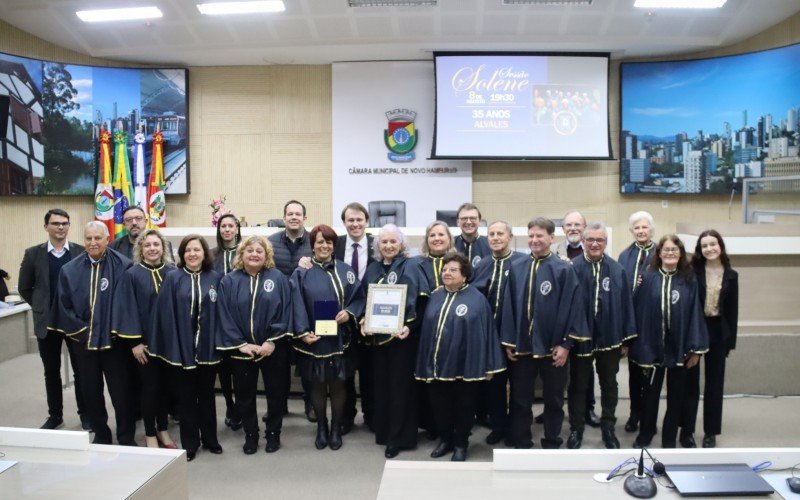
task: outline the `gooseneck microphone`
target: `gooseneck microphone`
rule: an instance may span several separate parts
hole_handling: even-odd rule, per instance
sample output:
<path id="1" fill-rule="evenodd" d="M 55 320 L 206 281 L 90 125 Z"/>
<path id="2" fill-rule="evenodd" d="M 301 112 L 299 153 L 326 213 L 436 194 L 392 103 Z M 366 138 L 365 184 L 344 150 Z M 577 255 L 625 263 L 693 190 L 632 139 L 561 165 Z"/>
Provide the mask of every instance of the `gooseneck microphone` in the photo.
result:
<path id="1" fill-rule="evenodd" d="M 655 482 L 652 477 L 649 476 L 644 473 L 644 449 L 642 449 L 636 473 L 627 477 L 624 483 L 624 491 L 635 498 L 651 498 L 655 496 L 657 492 Z"/>
<path id="2" fill-rule="evenodd" d="M 665 474 L 665 468 L 664 464 L 659 461 L 652 456 L 646 448 L 643 449 L 653 463 L 652 471 L 658 476 L 661 476 Z"/>

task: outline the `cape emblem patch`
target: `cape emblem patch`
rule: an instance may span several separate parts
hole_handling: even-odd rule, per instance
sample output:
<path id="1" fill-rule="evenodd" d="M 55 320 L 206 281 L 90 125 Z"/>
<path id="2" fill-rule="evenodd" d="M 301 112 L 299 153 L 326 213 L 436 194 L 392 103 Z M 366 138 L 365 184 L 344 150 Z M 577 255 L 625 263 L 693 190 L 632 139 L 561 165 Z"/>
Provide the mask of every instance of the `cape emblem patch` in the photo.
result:
<path id="1" fill-rule="evenodd" d="M 264 283 L 263 290 L 268 293 L 274 290 L 275 284 L 271 279 L 267 279 Z"/>
<path id="2" fill-rule="evenodd" d="M 678 290 L 672 290 L 671 295 L 671 302 L 672 304 L 676 304 L 680 299 L 680 294 Z"/>
<path id="3" fill-rule="evenodd" d="M 541 284 L 540 289 L 540 291 L 541 295 L 545 296 L 549 294 L 552 290 L 552 285 L 550 281 L 545 281 Z"/>
<path id="4" fill-rule="evenodd" d="M 610 277 L 605 277 L 602 281 L 602 287 L 604 291 L 609 292 L 611 287 L 611 282 Z"/>
<path id="5" fill-rule="evenodd" d="M 460 304 L 456 309 L 456 315 L 460 317 L 461 317 L 467 314 L 468 310 L 468 306 L 465 304 Z"/>
<path id="6" fill-rule="evenodd" d="M 473 267 L 477 265 L 481 260 L 481 256 L 474 256 L 471 263 Z"/>
<path id="7" fill-rule="evenodd" d="M 216 302 L 217 298 L 217 293 L 215 289 L 213 288 L 212 287 L 209 291 L 209 297 L 212 302 Z"/>
<path id="8" fill-rule="evenodd" d="M 356 279 L 355 274 L 351 271 L 347 271 L 346 278 L 349 284 L 354 284 Z"/>
<path id="9" fill-rule="evenodd" d="M 106 278 L 102 278 L 100 284 L 100 289 L 101 291 L 105 291 L 109 286 L 109 280 Z"/>
<path id="10" fill-rule="evenodd" d="M 398 278 L 396 273 L 393 271 L 387 275 L 387 283 L 390 284 L 396 284 Z"/>

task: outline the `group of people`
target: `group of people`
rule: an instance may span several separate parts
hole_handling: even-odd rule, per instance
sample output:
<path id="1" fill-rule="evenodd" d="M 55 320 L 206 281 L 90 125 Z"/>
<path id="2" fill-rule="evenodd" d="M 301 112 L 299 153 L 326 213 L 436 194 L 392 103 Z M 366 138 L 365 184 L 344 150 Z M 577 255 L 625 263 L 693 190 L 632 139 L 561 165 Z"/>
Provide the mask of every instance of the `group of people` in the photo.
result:
<path id="1" fill-rule="evenodd" d="M 483 218 L 475 204 L 465 203 L 456 211 L 460 235 L 454 238 L 445 222 L 436 221 L 427 226 L 419 255 L 411 257 L 403 230 L 389 223 L 368 235 L 369 212 L 359 203 L 348 204 L 341 213 L 345 236 L 322 224 L 306 232 L 306 207 L 295 199 L 284 204 L 284 229 L 268 237 L 241 237 L 238 220 L 231 214 L 219 218 L 215 250 L 199 234 L 188 235 L 181 240 L 174 265 L 171 247 L 158 229 L 147 229 L 144 211 L 132 206 L 122 215 L 128 235 L 109 243 L 107 226 L 94 220 L 84 227 L 84 247 L 68 242 L 69 215 L 56 208 L 44 215 L 48 242 L 25 250 L 18 291 L 32 306 L 46 382 L 49 416 L 42 428 L 56 428 L 63 424 L 60 371 L 61 342 L 66 340 L 75 371 L 76 397 L 83 427 L 94 431 L 96 444 L 113 442 L 103 395 L 104 379 L 115 411 L 117 442 L 133 446 L 137 414 L 143 419 L 147 446 L 178 447 L 167 432 L 168 413 L 180 421 L 180 443 L 192 461 L 201 447 L 219 455 L 214 385 L 218 378 L 226 400 L 225 425 L 244 432 L 244 454 L 258 452 L 260 433 L 256 402 L 259 373 L 266 392 L 265 451 L 278 451 L 293 366 L 302 381 L 307 418 L 317 424 L 314 447 L 339 450 L 356 414 L 356 373 L 365 423 L 389 458 L 416 447 L 419 427 L 439 440 L 430 456 L 466 460 L 470 433 L 476 421 L 491 428 L 486 443 L 532 448 L 534 381 L 541 376 L 544 405 L 542 448 L 558 448 L 563 444 L 564 398 L 568 393 L 569 428 L 567 448 L 581 448 L 585 425 L 600 426 L 605 447 L 620 448 L 615 432 L 619 360 L 629 357 L 631 412 L 624 430 L 638 433 L 633 446 L 648 447 L 654 437 L 663 378 L 667 379 L 667 412 L 661 429 L 662 447 L 682 446 L 693 447 L 699 396 L 699 358 L 706 357 L 703 447 L 713 447 L 720 432 L 725 361 L 736 340 L 738 284 L 721 236 L 711 229 L 700 236 L 691 262 L 679 237 L 670 234 L 654 242 L 654 221 L 648 212 L 633 213 L 628 224 L 635 241 L 615 260 L 606 254 L 608 235 L 602 222 L 587 223 L 579 212 L 568 212 L 562 222 L 566 241 L 554 245 L 555 222 L 539 216 L 528 223 L 529 254 L 514 251 L 512 227 L 502 220 L 488 225 L 486 237 L 478 234 Z M 364 321 L 370 285 L 404 285 L 403 327 L 393 334 L 373 333 Z M 593 411 L 595 370 L 599 381 L 602 413 L 598 420 Z"/>

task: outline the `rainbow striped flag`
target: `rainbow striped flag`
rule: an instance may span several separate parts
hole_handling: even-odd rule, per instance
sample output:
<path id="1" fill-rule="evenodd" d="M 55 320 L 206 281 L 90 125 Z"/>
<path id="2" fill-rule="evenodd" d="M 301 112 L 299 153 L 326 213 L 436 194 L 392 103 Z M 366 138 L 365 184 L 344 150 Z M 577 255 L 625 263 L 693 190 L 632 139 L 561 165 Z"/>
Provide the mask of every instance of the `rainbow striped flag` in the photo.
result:
<path id="1" fill-rule="evenodd" d="M 152 161 L 147 191 L 148 209 L 148 228 L 161 228 L 166 227 L 166 209 L 165 186 L 163 156 L 163 134 L 160 130 L 156 130 L 153 135 L 153 140 Z"/>
<path id="2" fill-rule="evenodd" d="M 114 213 L 115 201 L 114 190 L 112 185 L 111 164 L 110 156 L 111 148 L 111 133 L 101 126 L 99 136 L 99 143 L 100 147 L 98 177 L 94 200 L 95 208 L 95 220 L 101 221 L 108 227 L 109 239 L 113 241 L 115 234 Z"/>
<path id="3" fill-rule="evenodd" d="M 115 159 L 114 178 L 113 186 L 115 202 L 114 206 L 115 238 L 119 238 L 128 234 L 123 223 L 123 213 L 126 208 L 134 203 L 134 193 L 131 178 L 130 166 L 128 157 L 127 140 L 127 135 L 123 130 L 118 130 L 114 135 L 114 142 L 115 146 L 114 155 Z"/>

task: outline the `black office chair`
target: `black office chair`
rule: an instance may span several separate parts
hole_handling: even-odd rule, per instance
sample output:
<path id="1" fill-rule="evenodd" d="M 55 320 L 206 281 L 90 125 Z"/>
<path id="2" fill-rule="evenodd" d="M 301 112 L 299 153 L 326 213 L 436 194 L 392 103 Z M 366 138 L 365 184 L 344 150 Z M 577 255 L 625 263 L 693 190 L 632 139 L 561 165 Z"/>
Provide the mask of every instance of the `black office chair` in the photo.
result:
<path id="1" fill-rule="evenodd" d="M 285 224 L 283 219 L 281 218 L 275 218 L 273 219 L 269 219 L 267 222 L 267 227 L 272 227 L 285 228 Z"/>
<path id="2" fill-rule="evenodd" d="M 457 227 L 457 210 L 436 210 L 436 220 L 444 222 L 450 227 Z"/>
<path id="3" fill-rule="evenodd" d="M 390 200 L 381 200 L 379 201 L 370 201 L 368 204 L 369 220 L 369 227 L 379 228 L 386 224 L 392 223 L 403 228 L 406 224 L 406 205 L 404 201 Z"/>

